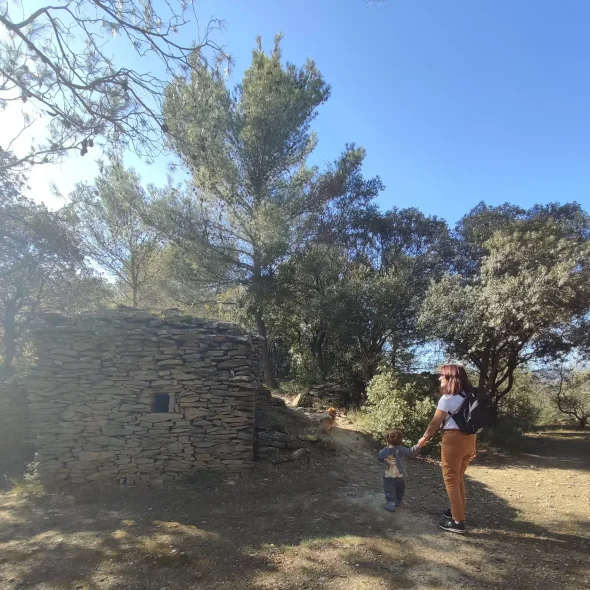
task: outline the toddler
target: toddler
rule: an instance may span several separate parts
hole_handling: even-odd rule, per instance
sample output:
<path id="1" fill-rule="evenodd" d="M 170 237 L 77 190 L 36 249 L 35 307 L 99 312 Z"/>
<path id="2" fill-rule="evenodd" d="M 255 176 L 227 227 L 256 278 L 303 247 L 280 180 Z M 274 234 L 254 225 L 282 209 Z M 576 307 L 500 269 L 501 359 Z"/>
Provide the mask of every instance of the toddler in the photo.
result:
<path id="1" fill-rule="evenodd" d="M 386 502 L 385 509 L 391 512 L 395 511 L 397 506 L 401 505 L 405 491 L 405 477 L 407 473 L 405 466 L 405 457 L 415 457 L 420 448 L 416 445 L 410 448 L 402 446 L 403 442 L 403 433 L 397 429 L 386 434 L 387 446 L 380 451 L 378 455 L 378 460 L 384 465 L 383 478 L 384 490 Z"/>

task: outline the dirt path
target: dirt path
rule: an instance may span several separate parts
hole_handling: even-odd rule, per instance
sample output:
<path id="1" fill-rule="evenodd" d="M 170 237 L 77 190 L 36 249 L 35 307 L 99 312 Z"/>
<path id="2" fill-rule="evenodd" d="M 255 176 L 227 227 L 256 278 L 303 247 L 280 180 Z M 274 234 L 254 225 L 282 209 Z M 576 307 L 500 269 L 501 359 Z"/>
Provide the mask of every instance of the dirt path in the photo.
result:
<path id="1" fill-rule="evenodd" d="M 470 471 L 471 533 L 461 538 L 437 530 L 438 510 L 447 506 L 437 463 L 429 459 L 411 462 L 406 506 L 394 514 L 384 512 L 379 469 L 369 444 L 345 423 L 332 434 L 337 451 L 313 454 L 311 461 L 275 466 L 260 463 L 251 477 L 231 484 L 210 478 L 174 488 L 116 490 L 88 499 L 0 496 L 0 589 L 157 590 L 161 589 L 344 590 L 411 588 L 430 590 L 445 588 L 578 589 L 590 587 L 590 437 L 556 433 L 529 438 L 524 452 L 513 458 L 484 452 Z"/>

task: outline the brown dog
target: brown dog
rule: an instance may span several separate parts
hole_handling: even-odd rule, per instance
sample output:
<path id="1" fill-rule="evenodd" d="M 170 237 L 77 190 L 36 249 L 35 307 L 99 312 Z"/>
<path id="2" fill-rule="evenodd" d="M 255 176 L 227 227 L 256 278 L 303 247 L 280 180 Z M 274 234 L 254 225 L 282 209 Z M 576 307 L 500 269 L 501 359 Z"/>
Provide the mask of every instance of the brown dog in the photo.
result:
<path id="1" fill-rule="evenodd" d="M 319 425 L 322 432 L 327 434 L 331 431 L 334 426 L 336 418 L 337 412 L 335 408 L 330 408 L 326 415 L 322 415 L 319 420 Z"/>

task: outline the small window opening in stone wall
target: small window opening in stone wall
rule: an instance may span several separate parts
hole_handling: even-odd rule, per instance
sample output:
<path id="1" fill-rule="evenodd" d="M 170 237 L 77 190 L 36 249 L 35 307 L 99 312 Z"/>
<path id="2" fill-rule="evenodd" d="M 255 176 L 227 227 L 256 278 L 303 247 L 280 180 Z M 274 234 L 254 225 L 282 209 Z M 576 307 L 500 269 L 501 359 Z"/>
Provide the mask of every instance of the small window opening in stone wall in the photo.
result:
<path id="1" fill-rule="evenodd" d="M 169 401 L 170 401 L 168 393 L 156 393 L 152 405 L 152 412 L 157 413 L 169 413 Z"/>

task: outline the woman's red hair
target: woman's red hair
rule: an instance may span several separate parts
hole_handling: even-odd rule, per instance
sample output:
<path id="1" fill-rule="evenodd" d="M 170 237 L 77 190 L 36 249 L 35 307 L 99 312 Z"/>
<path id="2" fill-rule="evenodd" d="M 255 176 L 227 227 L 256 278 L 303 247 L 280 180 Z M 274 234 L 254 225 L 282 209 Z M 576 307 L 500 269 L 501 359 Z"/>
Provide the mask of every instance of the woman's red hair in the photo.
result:
<path id="1" fill-rule="evenodd" d="M 440 370 L 440 374 L 445 378 L 441 383 L 440 388 L 441 394 L 454 395 L 464 392 L 469 392 L 473 391 L 466 372 L 463 366 L 450 364 L 452 365 L 443 365 Z"/>

